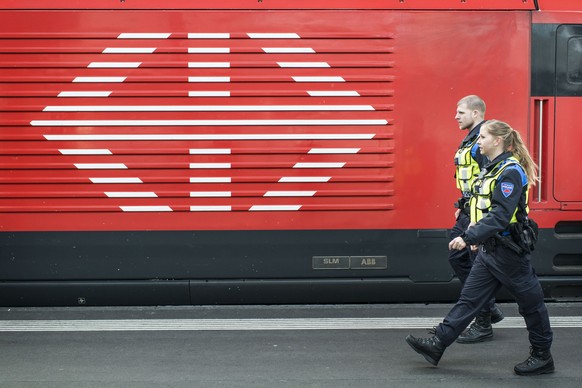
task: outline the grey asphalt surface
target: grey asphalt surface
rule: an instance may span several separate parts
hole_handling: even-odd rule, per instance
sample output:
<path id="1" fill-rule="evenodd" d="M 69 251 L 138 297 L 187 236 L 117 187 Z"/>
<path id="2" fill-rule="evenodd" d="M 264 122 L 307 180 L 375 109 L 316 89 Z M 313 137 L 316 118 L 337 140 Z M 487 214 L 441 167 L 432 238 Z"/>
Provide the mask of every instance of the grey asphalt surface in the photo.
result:
<path id="1" fill-rule="evenodd" d="M 472 345 L 453 344 L 445 353 L 438 367 L 431 366 L 404 342 L 405 335 L 428 336 L 424 328 L 407 328 L 407 322 L 419 318 L 427 318 L 436 325 L 450 308 L 450 304 L 418 305 L 344 305 L 144 307 L 0 308 L 0 387 L 342 387 L 578 387 L 582 385 L 582 302 L 572 303 L 548 303 L 551 318 L 573 317 L 570 327 L 554 327 L 555 340 L 552 351 L 556 365 L 556 374 L 522 378 L 513 374 L 513 365 L 527 359 L 529 348 L 525 328 L 495 328 L 493 341 Z M 371 328 L 339 329 L 325 326 L 336 320 L 353 319 L 357 322 L 374 318 L 402 319 L 402 328 L 375 329 Z M 8 329 L 11 323 L 23 325 L 52 322 L 92 325 L 106 320 L 113 325 L 111 329 L 62 329 L 23 329 Z M 175 322 L 196 322 L 239 323 L 257 320 L 257 327 L 249 328 L 205 330 L 199 327 L 172 329 Z M 332 317 L 320 329 L 302 328 L 263 329 L 260 323 L 273 318 L 282 323 L 304 318 L 308 324 Z M 163 322 L 171 324 L 158 330 L 122 329 L 121 324 Z M 500 305 L 507 318 L 519 317 L 516 304 L 506 303 Z"/>

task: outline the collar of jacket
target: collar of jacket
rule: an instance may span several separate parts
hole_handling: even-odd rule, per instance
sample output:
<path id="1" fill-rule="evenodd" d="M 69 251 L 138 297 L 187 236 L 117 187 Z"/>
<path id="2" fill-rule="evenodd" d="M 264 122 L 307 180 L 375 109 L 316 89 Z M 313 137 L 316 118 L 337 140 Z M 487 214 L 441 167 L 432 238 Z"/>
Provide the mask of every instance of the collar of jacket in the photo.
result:
<path id="1" fill-rule="evenodd" d="M 510 151 L 506 151 L 498 156 L 492 161 L 486 164 L 484 167 L 487 171 L 490 171 L 501 162 L 514 155 Z"/>

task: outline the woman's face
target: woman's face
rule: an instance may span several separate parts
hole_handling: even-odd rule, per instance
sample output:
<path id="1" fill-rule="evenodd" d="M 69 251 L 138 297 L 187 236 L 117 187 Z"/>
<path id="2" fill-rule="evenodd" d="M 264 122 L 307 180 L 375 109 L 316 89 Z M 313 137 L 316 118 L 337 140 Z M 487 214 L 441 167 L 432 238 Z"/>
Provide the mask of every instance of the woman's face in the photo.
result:
<path id="1" fill-rule="evenodd" d="M 490 160 L 492 160 L 498 154 L 500 150 L 501 138 L 497 136 L 497 137 L 490 134 L 486 126 L 482 126 L 480 130 L 480 134 L 477 143 L 480 149 L 481 154 L 485 156 Z"/>

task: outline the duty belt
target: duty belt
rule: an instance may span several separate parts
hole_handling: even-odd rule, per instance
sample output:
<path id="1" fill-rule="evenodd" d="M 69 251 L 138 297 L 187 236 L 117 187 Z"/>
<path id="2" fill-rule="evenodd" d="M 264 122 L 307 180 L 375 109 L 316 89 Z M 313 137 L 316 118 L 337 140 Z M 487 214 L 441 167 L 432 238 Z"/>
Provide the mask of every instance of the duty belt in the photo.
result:
<path id="1" fill-rule="evenodd" d="M 494 253 L 497 246 L 501 245 L 505 247 L 510 249 L 519 255 L 523 254 L 523 249 L 519 245 L 513 241 L 512 237 L 508 235 L 501 235 L 497 234 L 493 236 L 495 237 L 491 237 L 484 241 L 482 245 L 483 251 L 490 253 Z"/>

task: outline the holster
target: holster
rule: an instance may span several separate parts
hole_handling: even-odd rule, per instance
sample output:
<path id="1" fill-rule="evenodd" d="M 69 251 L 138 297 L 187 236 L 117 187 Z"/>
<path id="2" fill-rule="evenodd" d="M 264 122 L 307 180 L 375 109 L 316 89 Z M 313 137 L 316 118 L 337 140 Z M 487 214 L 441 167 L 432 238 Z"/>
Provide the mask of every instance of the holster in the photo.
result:
<path id="1" fill-rule="evenodd" d="M 511 237 L 522 250 L 526 253 L 531 253 L 535 249 L 535 245 L 537 241 L 538 235 L 538 227 L 536 222 L 530 219 L 525 219 L 524 221 L 511 224 L 509 229 Z"/>

